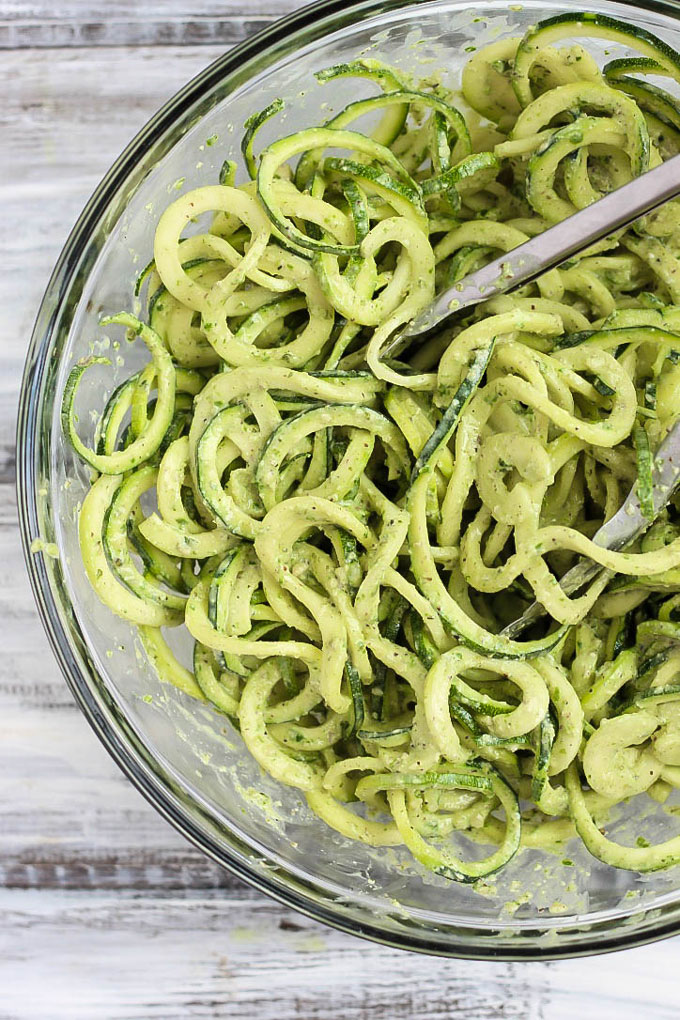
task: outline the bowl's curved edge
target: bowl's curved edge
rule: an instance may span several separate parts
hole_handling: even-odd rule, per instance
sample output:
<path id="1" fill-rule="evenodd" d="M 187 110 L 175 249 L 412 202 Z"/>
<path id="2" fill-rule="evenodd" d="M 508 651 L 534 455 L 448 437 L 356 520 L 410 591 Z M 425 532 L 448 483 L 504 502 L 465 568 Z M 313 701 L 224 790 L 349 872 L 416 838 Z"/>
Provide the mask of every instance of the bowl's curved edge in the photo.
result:
<path id="1" fill-rule="evenodd" d="M 45 290 L 28 347 L 20 392 L 17 425 L 17 505 L 24 559 L 41 621 L 56 659 L 77 704 L 108 753 L 148 802 L 195 847 L 246 883 L 288 907 L 339 930 L 389 947 L 445 957 L 503 961 L 554 960 L 592 955 L 595 940 L 597 953 L 611 952 L 668 938 L 680 932 L 680 903 L 667 921 L 659 926 L 656 917 L 644 925 L 645 910 L 628 916 L 625 923 L 603 935 L 597 922 L 580 929 L 581 941 L 559 943 L 560 931 L 555 931 L 554 940 L 537 948 L 505 937 L 502 929 L 447 928 L 447 944 L 436 943 L 399 919 L 403 929 L 391 935 L 380 925 L 343 916 L 341 909 L 319 903 L 302 881 L 277 879 L 277 870 L 264 861 L 260 875 L 245 856 L 230 850 L 228 855 L 208 833 L 197 830 L 185 815 L 172 776 L 138 749 L 136 753 L 120 737 L 111 720 L 124 724 L 113 699 L 100 688 L 100 700 L 80 678 L 83 662 L 95 673 L 84 639 L 75 620 L 70 627 L 82 664 L 69 641 L 60 641 L 54 622 L 61 614 L 51 586 L 60 580 L 51 578 L 44 558 L 31 551 L 32 539 L 42 533 L 40 508 L 36 496 L 39 478 L 41 402 L 38 398 L 52 353 L 48 347 L 67 292 L 65 269 L 82 258 L 92 226 L 99 220 L 116 186 L 128 178 L 140 152 L 163 135 L 175 116 L 236 67 L 295 32 L 340 11 L 372 9 L 370 0 L 319 0 L 276 21 L 219 57 L 173 95 L 132 139 L 95 189 L 67 238 Z M 668 5 L 649 0 L 651 6 L 667 13 Z M 404 6 L 409 0 L 394 0 L 395 9 Z M 635 7 L 633 0 L 622 1 Z M 469 940 L 473 931 L 477 941 Z M 640 918 L 641 926 L 632 926 Z"/>

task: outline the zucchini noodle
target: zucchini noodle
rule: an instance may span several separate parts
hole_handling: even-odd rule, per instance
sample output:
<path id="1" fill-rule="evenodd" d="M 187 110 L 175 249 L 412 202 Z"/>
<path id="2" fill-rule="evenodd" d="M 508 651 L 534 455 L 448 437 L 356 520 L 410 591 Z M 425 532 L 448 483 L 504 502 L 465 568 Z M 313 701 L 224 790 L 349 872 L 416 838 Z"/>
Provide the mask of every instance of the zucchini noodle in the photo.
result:
<path id="1" fill-rule="evenodd" d="M 105 321 L 140 336 L 152 359 L 111 394 L 89 447 L 78 433 L 77 395 L 94 357 L 72 368 L 62 401 L 63 428 L 77 454 L 95 470 L 78 525 L 84 566 L 98 598 L 139 630 L 145 651 L 161 677 L 230 718 L 254 759 L 275 779 L 302 792 L 313 812 L 344 836 L 377 847 L 405 846 L 425 867 L 459 882 L 474 882 L 504 867 L 522 845 L 557 850 L 577 835 L 595 857 L 616 867 L 643 872 L 680 863 L 680 836 L 658 845 L 614 843 L 601 829 L 609 809 L 642 792 L 661 804 L 680 783 L 680 502 L 674 500 L 653 519 L 653 454 L 680 413 L 680 210 L 674 201 L 511 295 L 494 298 L 392 361 L 382 353 L 395 330 L 425 309 L 437 291 L 680 151 L 680 100 L 672 89 L 680 80 L 680 56 L 650 33 L 597 14 L 561 15 L 474 53 L 463 72 L 461 93 L 366 59 L 319 71 L 319 88 L 345 77 L 370 93 L 322 123 L 279 138 L 259 152 L 259 128 L 277 122 L 282 100 L 248 119 L 242 144 L 244 182 L 229 158 L 217 183 L 183 194 L 164 211 L 156 229 L 153 261 L 139 278 L 137 294 L 146 288 L 147 322 L 122 311 Z M 592 536 L 620 507 L 633 483 L 650 521 L 647 532 L 623 551 L 600 548 Z M 558 580 L 584 555 L 606 569 L 570 596 Z M 178 662 L 162 630 L 184 625 L 195 643 L 191 670 Z M 501 632 L 536 599 L 547 615 L 518 640 Z M 602 68 L 584 46 L 591 36 L 631 49 Z M 454 833 L 488 846 L 482 858 Z"/>

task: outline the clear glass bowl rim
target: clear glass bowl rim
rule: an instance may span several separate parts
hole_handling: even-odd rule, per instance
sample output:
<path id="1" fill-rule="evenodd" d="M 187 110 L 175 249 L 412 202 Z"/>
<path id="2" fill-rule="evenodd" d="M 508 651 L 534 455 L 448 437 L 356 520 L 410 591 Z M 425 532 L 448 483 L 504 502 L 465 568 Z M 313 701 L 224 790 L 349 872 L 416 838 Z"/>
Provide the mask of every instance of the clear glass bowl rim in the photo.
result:
<path id="1" fill-rule="evenodd" d="M 95 671 L 84 637 L 70 608 L 70 599 L 56 559 L 34 555 L 30 547 L 35 536 L 49 537 L 49 515 L 38 494 L 49 467 L 50 384 L 63 337 L 69 328 L 69 300 L 76 299 L 87 271 L 88 245 L 114 202 L 116 217 L 145 171 L 145 157 L 161 158 L 177 139 L 167 140 L 174 122 L 228 77 L 236 85 L 272 61 L 275 50 L 285 51 L 361 19 L 418 5 L 416 0 L 319 0 L 269 25 L 222 55 L 177 92 L 130 142 L 97 187 L 76 222 L 57 261 L 40 306 L 27 352 L 19 402 L 17 426 L 17 496 L 21 537 L 29 578 L 41 620 L 60 668 L 79 707 L 115 762 L 156 810 L 203 853 L 253 887 L 304 914 L 340 930 L 396 948 L 449 957 L 503 960 L 543 960 L 583 956 L 629 948 L 672 936 L 680 931 L 680 896 L 650 910 L 636 910 L 614 922 L 584 918 L 577 926 L 560 928 L 557 918 L 510 936 L 509 926 L 500 922 L 495 930 L 454 923 L 437 933 L 410 921 L 390 928 L 379 922 L 356 901 L 337 902 L 315 883 L 269 865 L 266 858 L 256 863 L 253 852 L 235 833 L 220 827 L 186 794 L 137 737 Z M 680 0 L 617 0 L 623 5 L 680 19 Z"/>

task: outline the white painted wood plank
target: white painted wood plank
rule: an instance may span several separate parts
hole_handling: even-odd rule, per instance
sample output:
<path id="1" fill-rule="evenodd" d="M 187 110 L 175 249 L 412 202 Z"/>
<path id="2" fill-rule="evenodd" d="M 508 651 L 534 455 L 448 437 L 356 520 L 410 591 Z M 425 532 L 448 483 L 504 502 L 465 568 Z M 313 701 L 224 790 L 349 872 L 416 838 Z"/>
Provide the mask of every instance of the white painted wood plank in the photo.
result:
<path id="1" fill-rule="evenodd" d="M 21 556 L 14 514 L 0 519 L 0 609 L 4 621 L 0 657 L 0 716 L 3 720 L 0 741 L 0 886 L 19 888 L 59 887 L 85 889 L 162 889 L 240 887 L 240 883 L 197 852 L 151 809 L 116 767 L 79 712 L 62 677 L 38 621 Z M 0 485 L 0 506 L 3 512 L 10 506 L 11 489 Z"/>
<path id="2" fill-rule="evenodd" d="M 23 894 L 0 892 L 0 911 L 6 920 L 0 939 L 0 1017 L 15 1020 L 200 1020 L 213 1017 L 297 1020 L 569 1020 L 637 1019 L 674 1020 L 677 1016 L 676 959 L 679 940 L 604 958 L 551 964 L 522 964 L 445 961 L 368 945 L 285 910 L 261 898 L 247 903 L 235 895 L 219 899 L 126 898 L 64 893 Z"/>
<path id="3" fill-rule="evenodd" d="M 173 0 L 158 0 L 152 3 L 138 4 L 131 0 L 91 3 L 81 0 L 53 4 L 48 0 L 20 3 L 4 1 L 0 6 L 0 48 L 39 47 L 94 47 L 116 45 L 184 45 L 220 43 L 228 46 L 242 40 L 263 25 L 302 5 L 294 0 L 251 0 L 245 3 L 241 0 L 204 0 L 197 4 L 185 5 Z"/>
<path id="4" fill-rule="evenodd" d="M 37 307 L 53 265 L 75 219 L 103 173 L 132 136 L 172 93 L 222 52 L 222 47 L 182 47 L 51 51 L 48 61 L 39 51 L 7 52 L 0 60 L 3 144 L 0 148 L 0 240 L 0 306 L 3 310 L 0 355 L 0 608 L 4 623 L 0 638 L 0 713 L 4 722 L 0 744 L 0 884 L 15 887 L 211 889 L 239 884 L 197 852 L 152 810 L 118 770 L 78 712 L 49 649 L 37 617 L 21 557 L 13 491 L 15 410 L 23 359 Z"/>
<path id="5" fill-rule="evenodd" d="M 0 20 L 15 21 L 28 19 L 45 22 L 62 19 L 71 19 L 75 21 L 109 21 L 125 19 L 129 21 L 142 21 L 151 18 L 160 20 L 185 13 L 189 5 L 183 0 L 148 0 L 142 5 L 135 0 L 37 0 L 0 0 Z M 190 4 L 192 16 L 218 17 L 226 15 L 239 16 L 255 14 L 276 17 L 283 13 L 304 6 L 299 0 L 195 0 Z"/>
<path id="6" fill-rule="evenodd" d="M 92 185 L 118 156 L 121 149 L 158 108 L 185 83 L 224 52 L 224 47 L 171 46 L 131 49 L 123 47 L 82 50 L 57 49 L 48 55 L 33 51 L 6 52 L 0 61 L 0 88 L 4 99 L 0 115 L 3 131 L 3 145 L 0 154 L 0 200 L 24 205 L 24 213 L 31 214 L 24 230 L 24 243 L 44 230 L 44 219 L 49 213 L 49 200 L 53 186 L 74 193 L 74 205 L 86 198 Z M 3 230 L 4 244 L 12 240 L 11 230 Z M 42 197 L 46 200 L 40 210 L 31 204 Z"/>
<path id="7" fill-rule="evenodd" d="M 148 18 L 132 21 L 123 18 L 104 21 L 84 21 L 69 18 L 44 21 L 22 20 L 0 21 L 0 50 L 64 47 L 80 48 L 105 47 L 121 45 L 136 46 L 204 45 L 221 44 L 227 47 L 235 45 L 274 20 L 276 15 L 242 14 L 238 16 L 199 16 L 192 13 L 167 17 L 159 20 Z"/>
<path id="8" fill-rule="evenodd" d="M 12 31 L 15 45 L 53 46 L 59 41 L 82 48 L 4 52 L 0 61 L 2 145 L 0 149 L 0 305 L 3 309 L 0 355 L 0 612 L 5 625 L 0 636 L 0 869 L 0 907 L 0 1020 L 189 1020 L 214 1016 L 343 1020 L 445 1020 L 558 1020 L 648 1017 L 665 1020 L 676 1017 L 674 963 L 680 940 L 603 959 L 535 966 L 447 962 L 406 955 L 359 942 L 295 915 L 242 886 L 193 850 L 143 800 L 112 763 L 74 706 L 42 634 L 21 563 L 12 493 L 14 410 L 23 354 L 39 298 L 66 234 L 99 178 L 130 137 L 171 93 L 223 50 L 228 31 L 245 32 L 261 20 L 301 5 L 291 0 L 202 0 L 189 6 L 176 0 L 26 0 L 0 0 L 0 33 Z M 205 45 L 185 45 L 194 30 Z M 115 41 L 140 44 L 134 49 L 109 45 Z"/>
<path id="9" fill-rule="evenodd" d="M 42 51 L 6 51 L 0 60 L 0 93 L 3 97 L 0 119 L 3 143 L 0 147 L 0 254 L 3 270 L 0 274 L 0 306 L 3 310 L 0 334 L 0 479 L 12 479 L 16 400 L 25 353 L 38 305 L 53 266 L 71 228 L 93 189 L 121 150 L 150 117 L 184 83 L 223 52 L 223 47 L 185 47 L 51 51 L 48 60 Z"/>

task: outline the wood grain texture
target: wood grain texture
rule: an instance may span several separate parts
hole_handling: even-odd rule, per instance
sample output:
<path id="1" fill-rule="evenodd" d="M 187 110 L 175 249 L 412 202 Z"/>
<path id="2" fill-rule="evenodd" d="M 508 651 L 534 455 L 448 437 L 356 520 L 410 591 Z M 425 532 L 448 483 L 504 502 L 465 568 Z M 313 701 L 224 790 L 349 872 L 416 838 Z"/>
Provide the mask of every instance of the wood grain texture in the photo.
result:
<path id="1" fill-rule="evenodd" d="M 171 0 L 50 0 L 0 1 L 0 45 L 9 46 L 0 57 L 0 259 L 0 330 L 0 711 L 0 1020 L 190 1020 L 214 1017 L 292 1020 L 563 1020 L 602 1018 L 669 1020 L 677 1017 L 675 963 L 679 940 L 602 959 L 532 966 L 449 962 L 398 953 L 331 931 L 260 896 L 202 857 L 158 816 L 119 772 L 81 717 L 57 668 L 39 624 L 22 563 L 14 502 L 14 418 L 23 357 L 37 306 L 58 252 L 87 197 L 124 144 L 177 88 L 254 25 L 299 6 L 294 0 L 204 0 L 190 5 Z"/>
<path id="2" fill-rule="evenodd" d="M 0 275 L 0 306 L 3 310 L 0 355 L 0 482 L 13 480 L 15 412 L 22 363 L 39 302 L 56 259 L 83 205 L 119 152 L 151 116 L 180 86 L 223 52 L 221 45 L 129 49 L 117 46 L 99 50 L 65 49 L 51 51 L 49 60 L 41 50 L 6 51 L 0 60 L 0 137 L 0 201 L 3 207 L 0 234 L 3 271 Z"/>
<path id="3" fill-rule="evenodd" d="M 605 958 L 550 964 L 526 964 L 443 961 L 364 944 L 259 898 L 253 901 L 232 894 L 213 898 L 130 897 L 60 892 L 33 894 L 0 891 L 0 909 L 8 924 L 0 936 L 0 1020 L 207 1020 L 212 1017 L 299 1020 L 569 1020 L 633 1019 L 677 1020 L 675 962 L 677 943 L 671 942 Z"/>
<path id="4" fill-rule="evenodd" d="M 0 49 L 32 47 L 78 47 L 219 44 L 230 46 L 240 41 L 274 19 L 300 6 L 295 0 L 279 0 L 275 3 L 266 3 L 261 0 L 227 0 L 223 3 L 209 0 L 182 6 L 166 0 L 140 4 L 127 0 L 115 0 L 111 2 L 88 3 L 78 0 L 56 4 L 46 2 L 0 4 Z"/>
<path id="5" fill-rule="evenodd" d="M 3 272 L 0 276 L 3 340 L 0 356 L 0 600 L 7 626 L 3 634 L 0 670 L 0 710 L 7 726 L 0 748 L 0 883 L 10 888 L 129 889 L 207 889 L 236 887 L 237 881 L 197 853 L 150 809 L 110 760 L 81 717 L 58 670 L 38 622 L 22 560 L 13 501 L 15 409 L 25 348 L 39 301 L 56 258 L 77 215 L 112 160 L 150 116 L 174 91 L 222 52 L 222 47 L 182 47 L 53 51 L 48 62 L 39 50 L 6 52 L 0 62 L 0 90 L 5 98 L 1 119 L 4 145 L 0 149 Z M 83 88 L 89 93 L 87 105 L 82 102 Z"/>
<path id="6" fill-rule="evenodd" d="M 299 9 L 305 5 L 295 0 L 194 0 L 190 5 L 172 0 L 147 0 L 142 6 L 136 0 L 35 0 L 0 0 L 0 21 L 15 22 L 31 20 L 44 24 L 59 20 L 111 22 L 121 20 L 140 22 L 150 19 L 161 21 L 180 16 L 190 7 L 193 16 L 215 18 L 223 16 L 265 15 L 271 19 L 277 18 L 290 11 Z"/>

